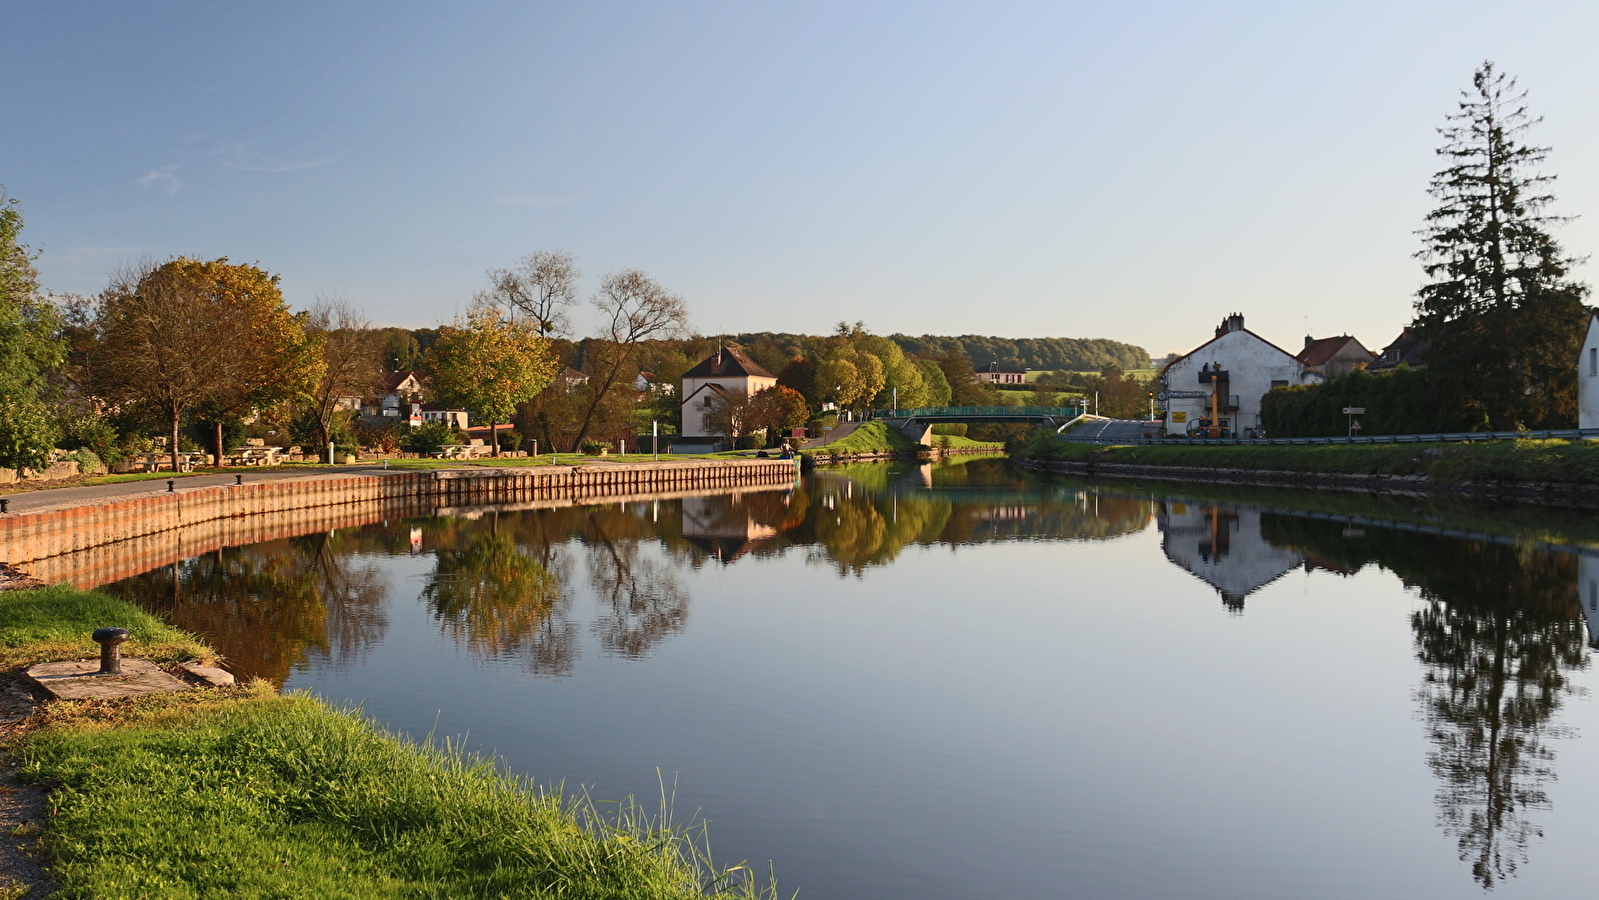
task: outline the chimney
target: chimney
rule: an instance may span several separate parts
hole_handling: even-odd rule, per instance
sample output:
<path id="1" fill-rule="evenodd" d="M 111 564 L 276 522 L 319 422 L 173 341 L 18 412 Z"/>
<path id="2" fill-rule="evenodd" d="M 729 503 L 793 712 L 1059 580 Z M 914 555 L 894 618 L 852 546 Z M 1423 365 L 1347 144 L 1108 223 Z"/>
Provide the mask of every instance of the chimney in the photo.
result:
<path id="1" fill-rule="evenodd" d="M 1240 313 L 1233 313 L 1226 319 L 1227 330 L 1230 332 L 1244 330 L 1244 316 Z"/>
<path id="2" fill-rule="evenodd" d="M 723 356 L 722 353 L 722 348 L 718 347 L 711 360 L 711 364 L 710 371 L 712 375 L 717 375 L 721 374 Z"/>
<path id="3" fill-rule="evenodd" d="M 1310 334 L 1305 336 L 1304 346 L 1308 348 L 1315 340 Z"/>

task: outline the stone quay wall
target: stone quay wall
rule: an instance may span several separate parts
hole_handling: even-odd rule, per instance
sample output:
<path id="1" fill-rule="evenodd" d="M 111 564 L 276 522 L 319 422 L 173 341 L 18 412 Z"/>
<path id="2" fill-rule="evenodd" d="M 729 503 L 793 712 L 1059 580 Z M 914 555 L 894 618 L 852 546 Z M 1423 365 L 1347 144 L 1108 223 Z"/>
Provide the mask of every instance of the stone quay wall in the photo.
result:
<path id="1" fill-rule="evenodd" d="M 798 471 L 794 460 L 713 460 L 654 463 L 495 469 L 489 468 L 313 476 L 303 479 L 196 488 L 103 499 L 71 507 L 0 517 L 0 561 L 22 565 L 46 583 L 65 581 L 81 586 L 100 584 L 213 549 L 415 515 L 447 514 L 461 509 L 506 506 L 528 508 L 651 496 L 680 495 L 792 484 Z"/>

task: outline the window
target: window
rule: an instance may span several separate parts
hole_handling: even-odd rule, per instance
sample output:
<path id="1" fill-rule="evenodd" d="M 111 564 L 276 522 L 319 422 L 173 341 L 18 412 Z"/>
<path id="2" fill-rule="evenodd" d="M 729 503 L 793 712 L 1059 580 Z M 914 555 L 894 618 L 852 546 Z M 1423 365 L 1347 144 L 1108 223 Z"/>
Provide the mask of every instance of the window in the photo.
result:
<path id="1" fill-rule="evenodd" d="M 1599 374 L 1599 348 L 1590 348 L 1589 354 L 1590 370 L 1590 375 L 1594 375 Z"/>
<path id="2" fill-rule="evenodd" d="M 1272 380 L 1270 384 L 1271 388 L 1287 387 L 1289 385 L 1289 381 L 1285 379 L 1281 380 Z"/>

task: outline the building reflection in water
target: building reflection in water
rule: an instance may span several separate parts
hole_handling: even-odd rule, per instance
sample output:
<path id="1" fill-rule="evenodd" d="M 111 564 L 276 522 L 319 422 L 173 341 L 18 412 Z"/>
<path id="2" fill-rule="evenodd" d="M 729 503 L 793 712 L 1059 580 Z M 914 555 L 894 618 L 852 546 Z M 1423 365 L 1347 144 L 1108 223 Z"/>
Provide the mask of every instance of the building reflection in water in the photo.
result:
<path id="1" fill-rule="evenodd" d="M 1304 564 L 1306 560 L 1304 553 L 1268 542 L 1262 534 L 1261 511 L 1250 507 L 1229 507 L 1168 499 L 1155 502 L 1156 520 L 1162 536 L 1162 551 L 1172 563 L 1189 572 L 1215 589 L 1230 612 L 1242 613 L 1246 597 Z"/>

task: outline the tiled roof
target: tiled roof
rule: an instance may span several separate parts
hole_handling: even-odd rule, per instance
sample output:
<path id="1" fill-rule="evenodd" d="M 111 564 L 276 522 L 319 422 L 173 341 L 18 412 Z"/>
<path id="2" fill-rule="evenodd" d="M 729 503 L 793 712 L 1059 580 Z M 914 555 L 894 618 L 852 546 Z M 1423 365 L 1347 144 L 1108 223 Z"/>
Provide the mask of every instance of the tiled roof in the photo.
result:
<path id="1" fill-rule="evenodd" d="M 1329 362 L 1350 342 L 1355 340 L 1352 336 L 1343 335 L 1334 337 L 1312 340 L 1303 348 L 1296 358 L 1308 366 L 1313 367 L 1324 365 Z"/>
<path id="2" fill-rule="evenodd" d="M 723 347 L 684 374 L 683 378 L 736 377 L 749 377 L 772 378 L 776 377 L 762 367 L 736 348 Z"/>

